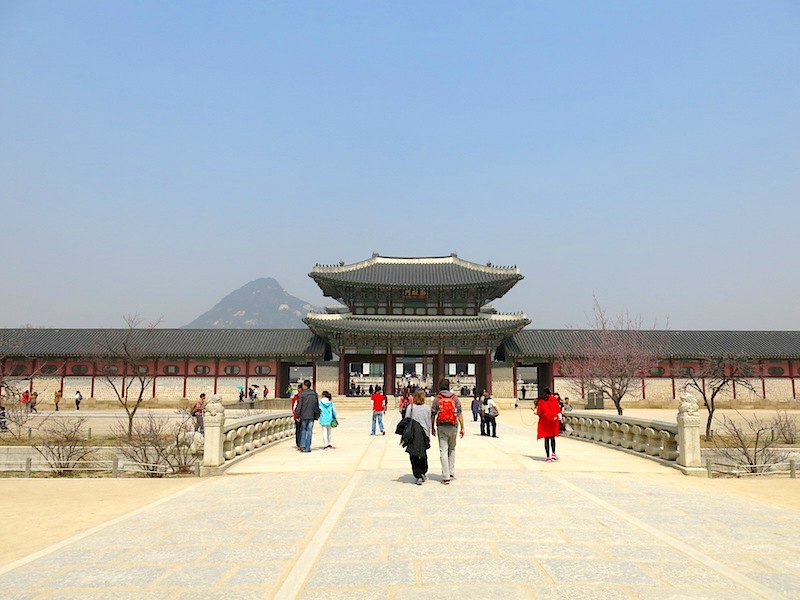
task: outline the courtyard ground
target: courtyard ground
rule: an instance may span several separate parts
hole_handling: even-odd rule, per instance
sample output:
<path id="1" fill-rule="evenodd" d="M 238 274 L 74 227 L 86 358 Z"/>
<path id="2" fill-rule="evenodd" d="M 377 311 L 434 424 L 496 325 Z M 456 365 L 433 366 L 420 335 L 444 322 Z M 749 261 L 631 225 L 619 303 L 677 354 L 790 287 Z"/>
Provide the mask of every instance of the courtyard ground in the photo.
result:
<path id="1" fill-rule="evenodd" d="M 336 450 L 321 451 L 318 431 L 312 454 L 298 454 L 289 439 L 237 464 L 222 477 L 200 480 L 0 480 L 0 508 L 5 524 L 0 556 L 0 596 L 41 600 L 61 598 L 304 598 L 695 598 L 800 597 L 800 481 L 785 479 L 731 480 L 692 478 L 648 460 L 586 442 L 559 438 L 559 463 L 544 463 L 541 444 L 534 441 L 534 413 L 506 410 L 498 419 L 498 439 L 479 437 L 477 424 L 467 419 L 467 436 L 458 443 L 457 478 L 449 487 L 440 484 L 437 442 L 430 449 L 431 480 L 416 487 L 393 429 L 398 415 L 390 411 L 386 436 L 369 436 L 369 412 L 344 412 L 333 440 Z"/>

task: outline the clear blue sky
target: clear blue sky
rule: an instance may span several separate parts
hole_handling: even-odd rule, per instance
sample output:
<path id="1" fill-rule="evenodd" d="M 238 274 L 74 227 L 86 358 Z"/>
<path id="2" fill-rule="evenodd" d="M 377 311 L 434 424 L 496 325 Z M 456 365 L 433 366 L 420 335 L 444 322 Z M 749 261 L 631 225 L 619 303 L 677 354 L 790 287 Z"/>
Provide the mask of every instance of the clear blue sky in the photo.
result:
<path id="1" fill-rule="evenodd" d="M 371 255 L 459 255 L 472 261 L 519 265 L 526 278 L 497 305 L 504 310 L 524 310 L 538 327 L 584 325 L 594 292 L 610 312 L 628 310 L 674 328 L 800 329 L 800 5 L 796 2 L 301 2 L 6 2 L 0 3 L 0 201 L 4 254 L 0 299 L 0 326 L 104 326 L 121 324 L 120 315 L 133 311 L 175 327 L 194 319 L 230 291 L 260 276 L 275 276 L 290 293 L 315 303 L 324 302 L 307 274 L 316 262 L 356 261 Z"/>

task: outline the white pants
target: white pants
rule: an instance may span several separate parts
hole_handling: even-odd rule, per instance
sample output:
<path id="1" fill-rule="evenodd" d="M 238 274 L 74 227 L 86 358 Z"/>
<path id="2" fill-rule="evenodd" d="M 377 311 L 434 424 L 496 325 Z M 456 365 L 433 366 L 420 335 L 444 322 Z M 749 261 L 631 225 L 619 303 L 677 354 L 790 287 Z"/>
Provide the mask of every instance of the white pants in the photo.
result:
<path id="1" fill-rule="evenodd" d="M 323 443 L 323 447 L 326 447 L 330 445 L 331 434 L 332 428 L 329 424 L 325 426 L 321 426 Z"/>

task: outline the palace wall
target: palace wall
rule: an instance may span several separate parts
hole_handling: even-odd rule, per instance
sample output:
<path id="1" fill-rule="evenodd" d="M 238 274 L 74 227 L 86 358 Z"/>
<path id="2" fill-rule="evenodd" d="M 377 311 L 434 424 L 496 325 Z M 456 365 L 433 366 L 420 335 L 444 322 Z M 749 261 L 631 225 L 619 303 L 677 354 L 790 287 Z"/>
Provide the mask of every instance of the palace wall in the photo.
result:
<path id="1" fill-rule="evenodd" d="M 749 386 L 737 385 L 735 395 L 731 387 L 718 394 L 715 401 L 717 408 L 747 409 L 760 408 L 800 408 L 800 399 L 796 396 L 800 388 L 800 378 L 784 377 L 749 378 Z M 675 377 L 673 394 L 673 379 L 668 377 L 648 377 L 634 381 L 622 401 L 622 407 L 639 408 L 676 408 L 679 403 L 679 398 L 689 380 Z M 554 391 L 558 391 L 562 397 L 569 397 L 572 404 L 581 408 L 586 402 L 581 393 L 580 381 L 564 377 L 554 377 Z M 605 401 L 606 407 L 613 405 L 607 397 Z M 700 401 L 698 392 L 694 393 Z"/>
<path id="2" fill-rule="evenodd" d="M 87 375 L 36 375 L 32 377 L 9 378 L 9 382 L 15 384 L 20 391 L 30 389 L 39 393 L 39 406 L 45 410 L 52 409 L 54 392 L 63 387 L 63 407 L 68 410 L 74 409 L 74 393 L 79 389 L 84 397 L 83 408 L 112 407 L 118 404 L 117 397 L 105 376 L 98 374 L 93 378 Z M 749 385 L 737 385 L 735 391 L 730 387 L 716 397 L 717 407 L 739 409 L 762 408 L 800 408 L 800 377 L 766 376 L 749 379 Z M 160 375 L 156 378 L 154 399 L 152 378 L 144 391 L 145 406 L 164 407 L 178 407 L 195 400 L 201 393 L 213 394 L 215 378 L 211 375 L 189 375 L 172 376 Z M 688 380 L 681 378 L 659 377 L 653 376 L 635 381 L 623 400 L 623 406 L 642 408 L 675 408 Z M 269 387 L 269 398 L 276 398 L 276 376 L 263 376 L 219 375 L 217 379 L 217 391 L 226 403 L 234 403 L 238 398 L 238 386 L 255 384 Z M 514 369 L 512 363 L 492 363 L 492 395 L 501 402 L 501 406 L 513 406 L 515 395 Z M 339 361 L 323 362 L 316 363 L 315 389 L 320 393 L 325 389 L 338 396 Z M 554 377 L 553 388 L 578 407 L 585 405 L 579 381 L 564 377 Z M 135 396 L 139 394 L 136 380 L 128 391 Z M 122 376 L 116 376 L 111 379 L 119 387 L 122 383 Z"/>

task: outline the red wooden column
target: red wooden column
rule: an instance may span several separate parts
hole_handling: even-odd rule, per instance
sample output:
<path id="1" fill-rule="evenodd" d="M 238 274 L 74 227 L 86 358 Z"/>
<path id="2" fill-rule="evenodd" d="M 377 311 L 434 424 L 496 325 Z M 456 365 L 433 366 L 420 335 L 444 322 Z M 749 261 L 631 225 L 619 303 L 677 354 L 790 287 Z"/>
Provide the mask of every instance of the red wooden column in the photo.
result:
<path id="1" fill-rule="evenodd" d="M 436 358 L 434 373 L 433 389 L 434 393 L 438 391 L 438 386 L 441 379 L 445 377 L 445 364 L 444 353 L 442 349 L 440 348 Z"/>
<path id="2" fill-rule="evenodd" d="M 485 354 L 484 361 L 485 366 L 486 388 L 489 395 L 492 395 L 492 367 L 491 350 Z"/>
<path id="3" fill-rule="evenodd" d="M 394 354 L 388 351 L 385 356 L 384 375 L 384 395 L 394 395 L 394 385 L 395 375 Z"/>

